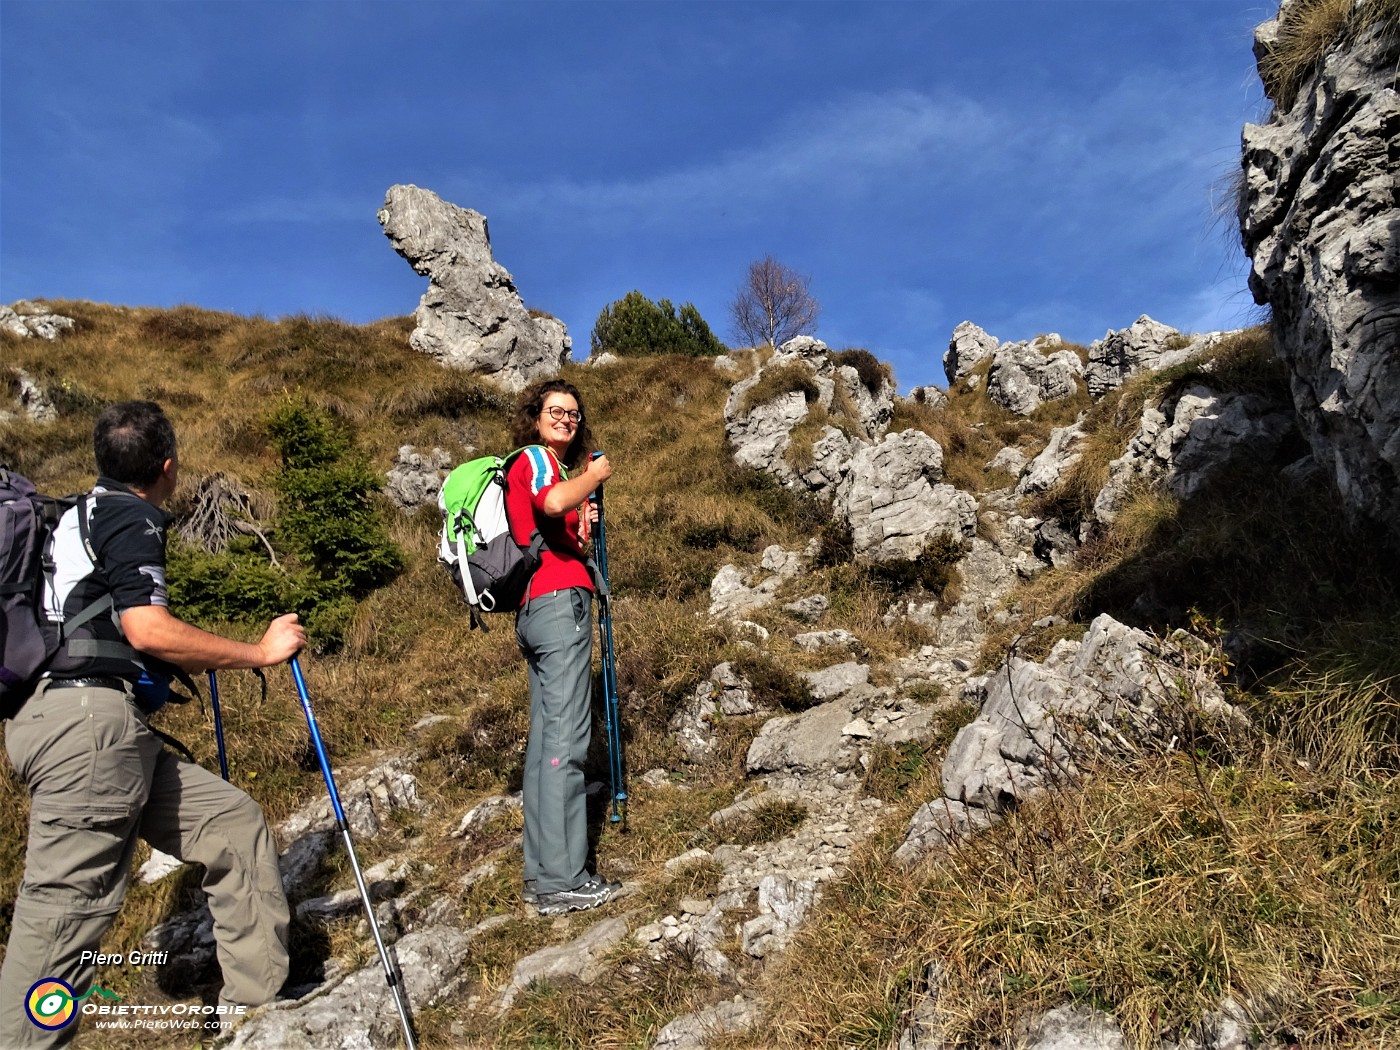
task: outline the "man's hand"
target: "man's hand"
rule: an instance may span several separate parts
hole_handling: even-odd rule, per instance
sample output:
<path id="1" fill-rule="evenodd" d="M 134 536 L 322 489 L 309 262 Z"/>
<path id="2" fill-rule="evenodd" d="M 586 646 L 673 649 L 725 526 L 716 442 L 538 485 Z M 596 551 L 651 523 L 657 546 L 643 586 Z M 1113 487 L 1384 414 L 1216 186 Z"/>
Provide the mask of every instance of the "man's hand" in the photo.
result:
<path id="1" fill-rule="evenodd" d="M 298 623 L 298 614 L 292 613 L 278 617 L 271 622 L 257 646 L 263 658 L 262 667 L 274 666 L 288 660 L 307 645 L 306 630 Z"/>
<path id="2" fill-rule="evenodd" d="M 239 642 L 216 635 L 179 620 L 163 606 L 139 606 L 121 612 L 121 625 L 127 641 L 138 651 L 152 655 L 190 671 L 268 667 L 287 660 L 306 645 L 306 635 L 295 614 L 288 614 L 273 620 L 258 643 Z"/>

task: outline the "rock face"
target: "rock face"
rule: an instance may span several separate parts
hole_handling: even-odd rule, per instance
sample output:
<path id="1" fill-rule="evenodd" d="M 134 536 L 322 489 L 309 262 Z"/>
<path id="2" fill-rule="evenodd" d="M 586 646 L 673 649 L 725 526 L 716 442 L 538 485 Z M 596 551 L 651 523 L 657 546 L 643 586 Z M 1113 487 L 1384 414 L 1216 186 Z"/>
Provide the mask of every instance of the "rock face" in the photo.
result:
<path id="1" fill-rule="evenodd" d="M 1266 125 L 1246 125 L 1243 134 L 1243 188 L 1239 216 L 1244 247 L 1252 261 L 1249 283 L 1256 302 L 1272 306 L 1278 352 L 1290 370 L 1296 410 L 1314 453 L 1350 507 L 1400 532 L 1400 244 L 1400 200 L 1395 193 L 1400 170 L 1400 96 L 1396 92 L 1400 39 L 1387 40 L 1377 25 L 1351 45 L 1333 50 L 1300 88 L 1290 107 L 1277 106 Z M 1254 49 L 1262 64 L 1279 30 L 1278 18 L 1258 28 Z M 1297 0 L 1285 0 L 1281 18 Z"/>
<path id="2" fill-rule="evenodd" d="M 943 358 L 945 373 L 950 384 L 954 383 L 966 375 L 983 360 L 993 355 L 1000 344 L 998 340 L 970 321 L 964 321 L 955 328 L 951 336 L 948 349 Z"/>
<path id="3" fill-rule="evenodd" d="M 915 558 L 937 534 L 946 533 L 957 539 L 971 539 L 976 529 L 976 502 L 971 495 L 941 482 L 943 458 L 941 446 L 922 431 L 910 430 L 887 436 L 875 446 L 862 447 L 853 457 L 849 472 L 837 494 L 835 510 L 850 522 L 856 556 L 877 561 Z"/>
<path id="4" fill-rule="evenodd" d="M 1029 415 L 1042 403 L 1074 395 L 1083 366 L 1076 354 L 1068 349 L 1055 349 L 1063 345 L 1059 336 L 1051 334 L 1030 341 L 1002 344 L 992 355 L 987 384 L 987 394 L 994 402 L 1019 415 Z"/>
<path id="5" fill-rule="evenodd" d="M 1203 382 L 1193 382 L 1157 406 L 1145 406 L 1141 424 L 1123 456 L 1111 462 L 1109 482 L 1095 499 L 1094 514 L 1101 522 L 1112 522 L 1136 483 L 1159 484 L 1176 497 L 1187 500 L 1230 465 L 1246 459 L 1261 463 L 1271 461 L 1295 428 L 1291 408 L 1254 393 L 1220 393 Z"/>
<path id="6" fill-rule="evenodd" d="M 1084 374 L 1090 396 L 1096 400 L 1139 373 L 1160 370 L 1185 360 L 1201 351 L 1216 335 L 1187 338 L 1178 331 L 1143 314 L 1127 328 L 1110 332 L 1090 346 Z"/>
<path id="7" fill-rule="evenodd" d="M 838 363 L 825 344 L 809 337 L 797 337 L 783 344 L 756 374 L 733 385 L 724 412 L 726 435 L 737 463 L 767 472 L 786 486 L 829 500 L 848 471 L 854 450 L 883 435 L 893 414 L 895 384 L 886 377 L 878 390 L 868 390 L 855 367 Z M 806 447 L 793 450 L 794 430 L 809 419 L 815 411 L 844 424 L 845 430 L 829 424 L 823 426 Z M 754 399 L 776 375 L 788 376 L 788 383 L 755 404 Z"/>
<path id="8" fill-rule="evenodd" d="M 509 272 L 492 258 L 486 218 L 482 214 L 447 203 L 432 192 L 412 185 L 394 185 L 388 191 L 378 219 L 395 250 L 431 282 L 414 314 L 418 325 L 410 337 L 410 346 L 447 364 L 487 375 L 516 392 L 533 382 L 556 375 L 570 354 L 571 342 L 564 325 L 554 318 L 532 316 L 523 304 Z"/>

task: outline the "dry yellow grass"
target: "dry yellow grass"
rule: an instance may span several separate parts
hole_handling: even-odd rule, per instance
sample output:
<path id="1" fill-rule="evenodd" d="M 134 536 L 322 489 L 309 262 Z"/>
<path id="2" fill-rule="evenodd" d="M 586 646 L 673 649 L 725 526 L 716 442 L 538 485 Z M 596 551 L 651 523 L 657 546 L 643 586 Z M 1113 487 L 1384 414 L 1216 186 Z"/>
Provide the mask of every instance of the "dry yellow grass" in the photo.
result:
<path id="1" fill-rule="evenodd" d="M 1292 108 L 1301 87 L 1327 53 L 1376 23 L 1383 23 L 1393 32 L 1400 30 L 1400 2 L 1394 0 L 1297 0 L 1285 8 L 1281 14 L 1276 40 L 1260 64 L 1260 71 L 1266 93 L 1279 109 L 1285 112 Z"/>
<path id="2" fill-rule="evenodd" d="M 758 1032 L 715 1040 L 714 1047 L 885 1046 L 904 1020 L 930 961 L 944 966 L 943 1020 L 955 1040 L 1003 1039 L 1024 1010 L 1071 1000 L 1110 1006 L 1142 1044 L 1218 1005 L 1220 994 L 1285 994 L 1280 1024 L 1307 1046 L 1400 1046 L 1400 978 L 1396 977 L 1400 818 L 1394 774 L 1396 670 L 1385 654 L 1399 605 L 1364 543 L 1336 550 L 1336 510 L 1246 476 L 1189 510 L 1155 492 L 1141 492 L 1075 569 L 1049 571 L 1015 594 L 1012 621 L 985 654 L 990 664 L 1020 635 L 1019 651 L 1032 657 L 1103 609 L 1128 617 L 1141 594 L 1198 602 L 1208 615 L 1261 616 L 1298 655 L 1313 645 L 1317 659 L 1283 668 L 1267 682 L 1275 722 L 1310 727 L 1277 745 L 1190 766 L 1183 756 L 1098 773 L 1083 792 L 1052 795 L 968 846 L 910 874 L 888 862 L 915 807 L 938 794 L 941 748 L 970 713 L 946 697 L 945 735 L 926 751 L 875 754 L 867 790 L 890 800 L 888 820 L 847 878 L 834 887 L 786 960 L 771 964 L 760 986 L 776 1009 Z M 596 848 L 603 868 L 639 882 L 635 922 L 652 921 L 718 884 L 714 865 L 667 876 L 663 862 L 693 846 L 720 842 L 707 817 L 733 799 L 758 719 L 725 719 L 714 764 L 684 767 L 666 730 L 670 715 L 714 664 L 749 652 L 705 617 L 710 579 L 726 560 L 751 566 L 768 543 L 800 548 L 825 524 L 821 509 L 732 464 L 723 447 L 722 406 L 734 379 L 705 359 L 639 358 L 601 369 L 567 366 L 616 471 L 605 498 L 628 771 L 669 768 L 678 784 L 633 788 L 627 825 L 602 824 Z M 187 486 L 220 468 L 265 491 L 277 463 L 262 429 L 270 406 L 291 391 L 346 420 L 378 470 L 387 469 L 399 446 L 500 449 L 509 398 L 406 349 L 406 318 L 359 328 L 316 318 L 248 319 L 185 307 L 167 312 L 68 302 L 53 305 L 82 323 L 74 337 L 41 346 L 7 339 L 4 357 L 61 394 L 56 424 L 0 424 L 0 453 L 54 492 L 82 488 L 91 479 L 90 422 L 105 400 L 148 395 L 167 404 L 181 436 Z M 518 907 L 517 818 L 503 817 L 466 841 L 449 837 L 454 816 L 518 778 L 527 689 L 507 616 L 486 635 L 469 630 L 458 595 L 435 562 L 436 512 L 400 517 L 385 510 L 392 539 L 406 554 L 403 574 L 361 602 L 341 653 L 305 660 L 312 700 L 337 769 L 375 749 L 416 751 L 421 793 L 435 809 L 365 846 L 365 861 L 417 841 L 415 885 L 458 901 L 463 923 L 503 914 L 511 921 L 474 944 L 467 962 L 472 993 L 491 994 L 523 953 L 577 936 L 597 915 L 552 924 L 525 920 Z M 499 1023 L 454 1001 L 419 1015 L 422 1046 L 644 1046 L 670 1017 L 732 995 L 678 957 L 655 963 L 630 946 L 617 950 L 596 985 L 536 987 Z M 265 704 L 251 675 L 220 677 L 233 777 L 277 819 L 324 793 L 289 677 L 274 671 Z M 953 483 L 976 490 L 993 482 L 982 466 L 1007 442 L 1030 449 L 1084 407 L 1070 398 L 1024 421 L 961 393 L 946 412 L 904 404 L 893 427 L 918 426 L 944 444 Z M 896 592 L 840 559 L 814 569 L 783 601 L 818 589 L 832 598 L 825 626 L 845 626 L 877 663 L 929 641 L 919 628 L 882 622 Z M 1091 411 L 1094 471 L 1118 454 L 1155 382 L 1132 385 Z M 184 883 L 136 889 L 103 950 L 124 950 L 195 891 Z M 347 924 L 296 930 L 295 965 L 305 968 L 331 952 L 356 960 L 372 949 Z M 1276 383 L 1260 338 L 1217 352 L 1212 374 L 1246 385 Z M 775 634 L 762 656 L 786 675 L 819 665 L 787 640 L 795 625 L 779 604 L 754 615 Z M 216 754 L 207 716 L 192 705 L 159 716 L 211 768 Z M 23 857 L 19 835 L 0 840 L 0 937 Z M 23 827 L 26 803 L 7 765 L 0 762 L 0 808 L 7 827 Z M 1098 489 L 1089 465 L 1056 505 L 1082 508 Z M 1356 626 L 1331 631 L 1331 648 L 1314 646 L 1317 625 L 1345 611 Z M 108 987 L 136 991 L 148 977 L 116 968 L 100 975 Z M 464 894 L 459 879 L 492 857 L 499 868 Z M 1023 625 L 1055 611 L 1072 623 L 1023 635 Z M 156 1045 L 156 1036 L 97 1041 L 104 1048 Z M 411 728 L 427 713 L 452 720 L 418 735 Z M 346 873 L 333 859 L 321 880 L 341 887 Z M 257 624 L 210 624 L 248 638 Z"/>

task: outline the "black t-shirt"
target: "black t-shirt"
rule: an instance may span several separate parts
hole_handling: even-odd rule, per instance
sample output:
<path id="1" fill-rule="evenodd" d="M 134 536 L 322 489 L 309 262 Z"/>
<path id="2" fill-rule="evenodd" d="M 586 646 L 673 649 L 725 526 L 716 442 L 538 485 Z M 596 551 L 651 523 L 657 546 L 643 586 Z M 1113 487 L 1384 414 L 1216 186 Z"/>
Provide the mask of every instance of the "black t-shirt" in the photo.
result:
<path id="1" fill-rule="evenodd" d="M 51 588 L 46 589 L 45 606 L 50 620 L 69 620 L 108 593 L 114 606 L 75 629 L 49 667 L 48 673 L 55 677 L 113 676 L 135 681 L 143 670 L 140 658 L 126 643 L 120 628 L 119 615 L 130 608 L 168 604 L 165 578 L 166 530 L 170 517 L 118 482 L 101 476 L 94 491 L 114 494 L 94 496 L 66 512 L 60 520 L 54 538 L 53 551 L 56 568 Z M 87 507 L 90 537 L 97 561 L 94 566 L 82 541 L 78 516 Z"/>

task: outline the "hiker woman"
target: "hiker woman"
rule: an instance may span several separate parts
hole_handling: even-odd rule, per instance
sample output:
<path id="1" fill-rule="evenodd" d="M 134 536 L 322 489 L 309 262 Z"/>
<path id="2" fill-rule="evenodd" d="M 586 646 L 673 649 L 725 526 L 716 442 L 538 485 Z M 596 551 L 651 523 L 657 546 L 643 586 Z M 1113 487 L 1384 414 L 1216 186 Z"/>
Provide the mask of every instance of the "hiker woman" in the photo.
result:
<path id="1" fill-rule="evenodd" d="M 535 904 L 542 915 L 592 908 L 611 900 L 622 887 L 587 870 L 588 842 L 584 768 L 591 732 L 592 581 L 583 550 L 598 512 L 588 497 L 612 475 L 607 457 L 587 460 L 592 441 L 578 389 L 560 379 L 535 384 L 522 395 L 512 422 L 512 444 L 529 447 L 513 461 L 507 476 L 507 511 L 515 541 L 528 546 L 536 528 L 547 543 L 516 620 L 517 643 L 528 664 L 531 720 L 523 782 L 525 901 Z M 581 472 L 570 478 L 568 471 L 582 464 Z"/>

